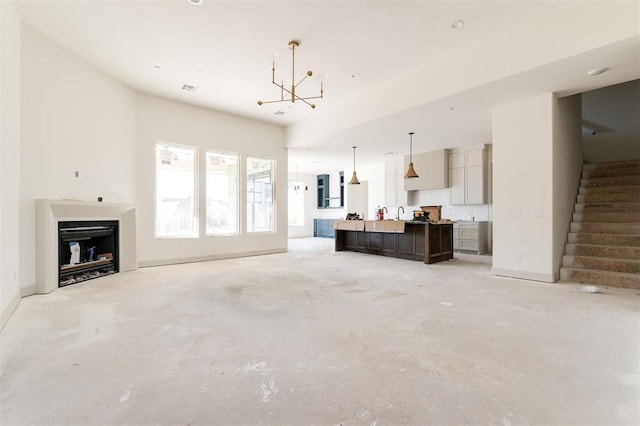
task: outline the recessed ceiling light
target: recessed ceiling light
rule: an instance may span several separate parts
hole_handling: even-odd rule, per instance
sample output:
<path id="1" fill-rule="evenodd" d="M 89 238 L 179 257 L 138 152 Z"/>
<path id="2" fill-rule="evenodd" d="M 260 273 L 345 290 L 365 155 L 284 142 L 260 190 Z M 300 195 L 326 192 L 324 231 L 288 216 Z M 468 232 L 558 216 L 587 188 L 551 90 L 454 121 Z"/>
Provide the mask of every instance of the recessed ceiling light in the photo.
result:
<path id="1" fill-rule="evenodd" d="M 153 68 L 158 69 L 162 69 L 163 67 L 163 65 L 161 64 L 153 64 Z"/>
<path id="2" fill-rule="evenodd" d="M 463 20 L 457 20 L 452 22 L 451 27 L 453 29 L 459 29 L 463 27 L 465 23 Z"/>
<path id="3" fill-rule="evenodd" d="M 452 111 L 456 111 L 460 109 L 460 106 L 454 105 L 455 106 L 451 106 L 449 109 Z"/>
<path id="4" fill-rule="evenodd" d="M 189 3 L 193 5 L 201 5 L 203 2 L 203 0 L 188 0 Z"/>
<path id="5" fill-rule="evenodd" d="M 609 69 L 605 67 L 600 67 L 602 68 L 598 68 L 590 70 L 587 74 L 590 76 L 594 76 L 599 75 L 609 70 Z"/>

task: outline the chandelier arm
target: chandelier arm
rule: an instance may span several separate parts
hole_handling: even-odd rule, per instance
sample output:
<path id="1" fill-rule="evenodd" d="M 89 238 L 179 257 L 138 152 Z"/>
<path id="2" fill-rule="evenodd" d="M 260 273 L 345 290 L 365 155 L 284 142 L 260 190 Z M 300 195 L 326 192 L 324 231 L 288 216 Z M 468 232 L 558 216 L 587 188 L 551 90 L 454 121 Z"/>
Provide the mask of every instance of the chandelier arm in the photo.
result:
<path id="1" fill-rule="evenodd" d="M 293 101 L 293 100 L 296 95 L 291 91 L 285 88 L 283 84 L 281 87 L 281 92 L 282 90 L 281 99 L 284 101 Z M 291 98 L 284 99 L 284 92 L 285 92 L 292 96 L 291 97 Z"/>
<path id="2" fill-rule="evenodd" d="M 286 90 L 283 83 L 279 84 L 274 82 L 271 82 L 280 89 L 281 89 L 281 100 L 285 100 L 284 97 L 284 91 L 286 91 Z"/>
<path id="3" fill-rule="evenodd" d="M 288 99 L 283 99 L 281 100 L 277 100 L 265 101 L 261 101 L 263 105 L 264 104 L 274 103 L 285 102 L 290 102 L 290 100 Z"/>
<path id="4" fill-rule="evenodd" d="M 296 96 L 294 97 L 303 102 L 312 108 L 312 109 L 315 108 L 315 105 L 312 104 L 306 101 L 308 100 L 305 100 L 310 98 L 302 98 L 295 95 Z"/>
<path id="5" fill-rule="evenodd" d="M 286 92 L 294 97 L 299 100 L 319 99 L 323 98 L 323 91 L 321 91 L 321 95 L 320 96 L 308 97 L 301 97 L 296 94 L 293 93 L 283 86 L 275 84 L 280 88 L 285 92 Z M 288 100 L 290 99 L 285 99 Z"/>
<path id="6" fill-rule="evenodd" d="M 294 87 L 296 87 L 302 83 L 308 76 L 308 74 L 304 74 L 306 75 L 297 83 L 296 83 Z"/>

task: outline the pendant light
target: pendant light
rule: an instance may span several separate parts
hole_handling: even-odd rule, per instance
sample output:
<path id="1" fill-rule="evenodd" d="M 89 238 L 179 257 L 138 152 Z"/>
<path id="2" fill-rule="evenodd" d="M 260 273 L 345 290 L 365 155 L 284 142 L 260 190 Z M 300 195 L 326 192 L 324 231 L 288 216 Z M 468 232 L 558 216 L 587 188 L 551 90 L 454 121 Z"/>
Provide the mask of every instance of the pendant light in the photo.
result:
<path id="1" fill-rule="evenodd" d="M 418 178 L 419 176 L 416 172 L 413 165 L 412 158 L 412 137 L 414 133 L 415 132 L 411 132 L 409 133 L 410 137 L 410 159 L 407 171 L 404 177 L 406 179 L 414 178 Z"/>
<path id="2" fill-rule="evenodd" d="M 356 175 L 355 164 L 355 151 L 357 147 L 358 146 L 353 146 L 353 163 L 354 161 L 353 172 L 352 177 L 349 183 L 351 185 L 359 185 L 360 183 Z"/>

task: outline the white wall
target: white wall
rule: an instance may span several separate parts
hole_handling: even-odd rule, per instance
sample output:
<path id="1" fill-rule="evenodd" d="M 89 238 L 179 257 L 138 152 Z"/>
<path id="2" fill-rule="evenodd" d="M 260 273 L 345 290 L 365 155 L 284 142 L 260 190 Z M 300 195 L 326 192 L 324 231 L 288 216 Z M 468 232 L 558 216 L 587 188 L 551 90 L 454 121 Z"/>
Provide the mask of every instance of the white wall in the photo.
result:
<path id="1" fill-rule="evenodd" d="M 19 182 L 18 177 L 20 173 L 20 20 L 16 1 L 2 0 L 0 4 L 0 162 L 0 294 L 0 331 L 19 302 L 20 295 L 19 280 L 19 248 L 20 244 L 19 223 Z"/>
<path id="2" fill-rule="evenodd" d="M 284 147 L 283 132 L 281 127 L 143 94 L 137 94 L 137 212 L 138 256 L 140 266 L 202 260 L 287 251 L 287 153 Z M 204 155 L 207 149 L 228 151 L 241 154 L 241 181 L 240 192 L 242 201 L 246 192 L 244 177 L 244 162 L 247 155 L 276 159 L 276 206 L 282 206 L 276 209 L 276 232 L 249 234 L 244 233 L 244 221 L 246 206 L 241 200 L 241 234 L 237 236 L 225 236 L 173 239 L 156 239 L 154 235 L 155 151 L 155 141 L 197 146 L 200 164 L 200 183 L 205 180 Z M 204 199 L 205 187 L 200 185 L 200 200 Z M 205 214 L 201 209 L 201 216 Z"/>
<path id="3" fill-rule="evenodd" d="M 385 206 L 385 168 L 384 163 L 371 165 L 358 168 L 358 179 L 361 181 L 368 181 L 368 209 L 365 213 L 366 219 L 375 219 L 375 213 L 378 207 L 382 207 Z M 390 212 L 389 211 L 390 217 L 393 217 Z"/>
<path id="4" fill-rule="evenodd" d="M 559 99 L 554 98 L 553 107 L 553 252 L 553 272 L 559 272 L 576 199 L 582 167 L 581 112 L 581 94 Z"/>
<path id="5" fill-rule="evenodd" d="M 304 207 L 305 211 L 304 220 L 304 225 L 298 226 L 288 225 L 288 237 L 290 238 L 313 237 L 314 231 L 313 214 L 317 209 L 316 191 L 317 187 L 317 175 L 300 173 L 289 173 L 289 181 L 298 181 L 303 183 L 303 187 L 301 189 L 304 195 Z"/>
<path id="6" fill-rule="evenodd" d="M 605 162 L 640 159 L 640 79 L 587 92 L 582 94 L 582 115 L 584 127 L 582 134 L 584 157 L 586 161 L 598 163 Z M 593 136 L 593 130 L 597 130 L 597 134 Z"/>
<path id="7" fill-rule="evenodd" d="M 548 93 L 493 108 L 493 214 L 494 218 L 493 237 L 493 274 L 551 282 L 557 280 L 554 266 L 553 207 L 553 111 L 554 96 Z"/>
<path id="8" fill-rule="evenodd" d="M 20 193 L 20 278 L 23 295 L 35 292 L 35 199 L 68 199 L 94 201 L 101 195 L 105 202 L 135 203 L 135 99 L 133 91 L 23 24 L 21 35 L 21 148 Z M 75 178 L 75 171 L 79 171 L 79 177 Z"/>

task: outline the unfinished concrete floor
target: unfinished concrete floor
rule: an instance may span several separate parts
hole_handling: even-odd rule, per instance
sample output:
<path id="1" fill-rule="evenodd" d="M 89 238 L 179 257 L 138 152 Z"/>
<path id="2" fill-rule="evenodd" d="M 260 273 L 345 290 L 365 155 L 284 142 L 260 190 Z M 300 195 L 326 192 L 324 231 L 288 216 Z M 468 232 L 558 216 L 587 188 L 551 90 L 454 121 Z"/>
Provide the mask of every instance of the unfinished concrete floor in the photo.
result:
<path id="1" fill-rule="evenodd" d="M 2 360 L 0 423 L 4 425 L 41 424 L 152 424 L 401 425 L 639 424 L 639 291 L 607 288 L 600 294 L 582 292 L 580 284 L 548 284 L 490 276 L 490 265 L 461 259 L 433 265 L 410 261 L 332 250 L 332 240 L 291 240 L 289 253 L 257 257 L 142 269 L 59 289 L 49 294 L 25 297 L 1 334 Z"/>

